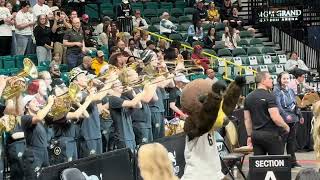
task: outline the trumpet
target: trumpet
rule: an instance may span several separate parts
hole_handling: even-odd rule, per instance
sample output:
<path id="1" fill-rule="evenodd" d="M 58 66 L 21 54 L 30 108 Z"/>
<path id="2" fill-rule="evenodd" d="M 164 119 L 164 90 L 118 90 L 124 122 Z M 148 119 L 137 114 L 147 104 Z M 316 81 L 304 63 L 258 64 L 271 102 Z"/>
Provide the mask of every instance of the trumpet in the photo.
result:
<path id="1" fill-rule="evenodd" d="M 23 60 L 24 68 L 20 73 L 19 73 L 15 76 L 11 78 L 7 81 L 5 89 L 3 90 L 2 97 L 6 100 L 10 99 L 17 96 L 18 95 L 26 89 L 26 83 L 24 79 L 25 77 L 29 76 L 34 79 L 38 77 L 38 72 L 36 67 L 30 59 L 26 58 Z"/>
<path id="2" fill-rule="evenodd" d="M 13 115 L 4 115 L 4 116 L 0 118 L 0 133 L 2 134 L 4 132 L 9 132 L 13 131 L 16 125 L 19 121 L 19 117 L 17 117 Z"/>
<path id="3" fill-rule="evenodd" d="M 69 86 L 68 92 L 56 98 L 55 101 L 48 114 L 48 116 L 52 118 L 54 120 L 52 121 L 58 120 L 64 117 L 71 109 L 73 103 L 77 101 L 77 95 L 80 91 L 80 87 L 73 83 L 72 82 Z"/>

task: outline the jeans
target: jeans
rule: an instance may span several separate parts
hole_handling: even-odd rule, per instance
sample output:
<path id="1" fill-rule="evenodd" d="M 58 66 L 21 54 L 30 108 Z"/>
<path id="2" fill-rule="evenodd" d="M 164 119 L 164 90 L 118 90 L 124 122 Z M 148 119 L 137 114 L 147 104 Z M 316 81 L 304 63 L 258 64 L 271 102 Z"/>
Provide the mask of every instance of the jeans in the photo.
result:
<path id="1" fill-rule="evenodd" d="M 63 46 L 63 44 L 59 42 L 55 42 L 54 45 L 54 56 L 57 53 L 59 53 L 60 63 L 63 64 L 67 64 L 66 57 L 66 53 L 67 47 Z"/>
<path id="2" fill-rule="evenodd" d="M 46 47 L 42 46 L 37 46 L 36 50 L 38 62 L 38 65 L 42 64 L 40 63 L 46 61 L 50 61 L 52 60 L 52 56 L 51 49 L 47 49 Z"/>
<path id="3" fill-rule="evenodd" d="M 67 63 L 69 71 L 78 66 L 82 63 L 82 60 L 83 56 L 81 52 L 79 53 L 71 53 L 67 54 Z"/>
<path id="4" fill-rule="evenodd" d="M 32 43 L 31 35 L 24 35 L 16 34 L 17 51 L 16 52 L 17 55 L 25 55 L 26 52 L 30 52 L 31 50 L 28 49 L 28 45 L 31 41 Z"/>
<path id="5" fill-rule="evenodd" d="M 290 131 L 288 135 L 284 138 L 284 143 L 286 143 L 286 148 L 288 156 L 290 153 L 291 157 L 291 161 L 294 163 L 296 162 L 296 158 L 295 154 L 296 148 L 296 131 L 298 123 L 289 123 L 288 126 L 290 127 Z"/>

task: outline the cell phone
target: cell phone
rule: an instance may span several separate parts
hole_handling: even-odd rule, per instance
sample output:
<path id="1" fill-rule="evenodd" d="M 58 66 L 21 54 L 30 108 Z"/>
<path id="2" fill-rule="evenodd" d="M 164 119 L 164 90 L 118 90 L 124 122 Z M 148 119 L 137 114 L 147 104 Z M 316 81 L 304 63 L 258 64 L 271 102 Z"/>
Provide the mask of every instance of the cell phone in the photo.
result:
<path id="1" fill-rule="evenodd" d="M 61 12 L 57 12 L 57 16 L 61 17 L 60 16 Z"/>

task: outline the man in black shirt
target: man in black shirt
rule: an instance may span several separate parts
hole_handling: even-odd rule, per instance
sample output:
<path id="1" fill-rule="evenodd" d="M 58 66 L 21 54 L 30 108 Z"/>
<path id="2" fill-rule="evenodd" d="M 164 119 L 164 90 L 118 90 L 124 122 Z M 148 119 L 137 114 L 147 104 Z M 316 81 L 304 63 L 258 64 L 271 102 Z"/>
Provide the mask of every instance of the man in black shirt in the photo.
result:
<path id="1" fill-rule="evenodd" d="M 268 72 L 261 72 L 256 75 L 256 82 L 258 85 L 257 89 L 249 94 L 246 98 L 244 106 L 244 114 L 245 124 L 248 136 L 247 143 L 249 147 L 253 145 L 254 155 L 280 155 L 284 153 L 284 147 L 282 142 L 281 133 L 284 129 L 288 133 L 290 128 L 284 121 L 280 115 L 277 106 L 275 96 L 268 90 L 271 90 L 273 86 L 272 79 Z"/>
<path id="2" fill-rule="evenodd" d="M 197 3 L 197 7 L 195 13 L 193 15 L 193 22 L 194 24 L 200 20 L 203 22 L 207 19 L 208 16 L 207 11 L 204 7 L 204 1 L 202 0 L 198 0 L 196 1 Z"/>
<path id="3" fill-rule="evenodd" d="M 67 53 L 66 51 L 67 57 L 67 62 L 69 70 L 70 70 L 79 65 L 80 65 L 83 56 L 82 53 L 85 49 L 84 38 L 83 33 L 81 27 L 80 20 L 79 18 L 75 18 L 73 19 L 72 20 L 72 25 L 73 27 L 67 31 L 66 32 L 63 38 L 63 45 L 67 47 Z"/>

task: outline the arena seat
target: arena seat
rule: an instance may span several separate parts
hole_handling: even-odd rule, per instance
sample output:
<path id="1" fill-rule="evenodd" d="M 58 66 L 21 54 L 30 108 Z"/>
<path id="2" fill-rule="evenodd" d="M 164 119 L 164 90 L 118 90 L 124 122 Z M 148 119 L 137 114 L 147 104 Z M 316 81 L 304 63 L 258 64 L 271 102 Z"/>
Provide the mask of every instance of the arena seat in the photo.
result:
<path id="1" fill-rule="evenodd" d="M 160 2 L 160 8 L 171 10 L 173 8 L 173 4 L 170 2 Z"/>
<path id="2" fill-rule="evenodd" d="M 169 37 L 169 39 L 173 40 L 182 41 L 183 39 L 182 35 L 180 34 L 170 34 Z"/>
<path id="3" fill-rule="evenodd" d="M 14 57 L 10 56 L 1 56 L 0 58 L 3 64 L 3 68 L 6 69 L 15 68 L 15 61 Z"/>
<path id="4" fill-rule="evenodd" d="M 194 8 L 186 7 L 188 8 L 184 8 L 184 14 L 185 16 L 189 15 L 193 15 L 196 10 Z"/>
<path id="5" fill-rule="evenodd" d="M 240 41 L 238 41 L 237 45 L 240 47 L 249 47 L 250 46 L 249 42 L 245 39 L 240 39 Z"/>
<path id="6" fill-rule="evenodd" d="M 153 9 L 145 9 L 143 12 L 143 16 L 148 18 L 157 17 L 158 16 L 156 11 Z"/>
<path id="7" fill-rule="evenodd" d="M 169 10 L 167 9 L 160 9 L 162 8 L 156 10 L 159 17 L 160 19 L 160 17 L 163 13 L 164 12 L 169 12 Z"/>
<path id="8" fill-rule="evenodd" d="M 252 47 L 248 48 L 247 52 L 248 56 L 261 55 L 261 53 L 259 49 L 255 47 Z"/>
<path id="9" fill-rule="evenodd" d="M 25 57 L 24 55 L 16 55 L 15 58 L 15 63 L 17 68 L 21 68 L 22 70 L 23 66 L 23 61 Z"/>
<path id="10" fill-rule="evenodd" d="M 262 48 L 262 54 L 271 55 L 276 55 L 276 52 L 275 51 L 272 47 L 266 46 Z"/>
<path id="11" fill-rule="evenodd" d="M 225 48 L 223 49 L 219 49 L 218 51 L 218 55 L 219 57 L 232 56 L 232 54 L 230 50 Z"/>
<path id="12" fill-rule="evenodd" d="M 252 34 L 250 32 L 246 31 L 240 31 L 240 38 L 243 38 L 241 39 L 246 38 L 252 38 Z"/>
<path id="13" fill-rule="evenodd" d="M 224 31 L 225 27 L 224 23 L 217 23 L 215 26 L 215 28 L 216 32 L 223 31 Z"/>
<path id="14" fill-rule="evenodd" d="M 144 9 L 144 7 L 142 3 L 140 2 L 134 2 L 136 3 L 131 3 L 131 7 L 133 11 L 138 10 L 143 11 Z"/>
<path id="15" fill-rule="evenodd" d="M 146 2 L 145 5 L 145 9 L 153 9 L 154 10 L 159 8 L 159 4 L 156 2 Z"/>
<path id="16" fill-rule="evenodd" d="M 159 24 L 161 20 L 160 17 L 152 17 L 151 20 L 150 20 L 152 25 Z"/>
<path id="17" fill-rule="evenodd" d="M 184 15 L 183 11 L 181 11 L 183 10 L 178 8 L 175 8 L 171 9 L 171 13 L 170 11 L 171 16 L 175 17 L 179 17 Z"/>
<path id="18" fill-rule="evenodd" d="M 264 46 L 262 40 L 256 38 L 252 38 L 250 41 L 250 45 L 253 46 L 257 47 L 258 46 Z"/>
<path id="19" fill-rule="evenodd" d="M 178 8 L 182 10 L 183 9 L 187 6 L 186 5 L 184 1 L 176 1 L 175 4 L 175 8 Z"/>
<path id="20" fill-rule="evenodd" d="M 232 53 L 234 57 L 239 56 L 247 56 L 247 55 L 246 51 L 242 48 L 236 48 L 234 49 L 233 49 Z"/>

